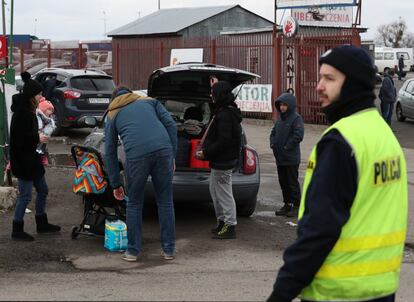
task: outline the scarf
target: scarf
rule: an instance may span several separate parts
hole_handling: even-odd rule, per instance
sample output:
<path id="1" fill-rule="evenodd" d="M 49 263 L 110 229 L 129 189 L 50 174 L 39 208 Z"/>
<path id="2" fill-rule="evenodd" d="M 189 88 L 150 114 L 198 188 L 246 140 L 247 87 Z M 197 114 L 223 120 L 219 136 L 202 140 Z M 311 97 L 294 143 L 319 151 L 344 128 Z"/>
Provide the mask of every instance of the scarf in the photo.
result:
<path id="1" fill-rule="evenodd" d="M 123 94 L 117 97 L 109 104 L 108 109 L 108 118 L 113 119 L 115 118 L 120 109 L 136 101 L 141 100 L 150 100 L 153 98 L 140 96 L 139 95 L 132 93 L 126 93 L 128 94 Z"/>

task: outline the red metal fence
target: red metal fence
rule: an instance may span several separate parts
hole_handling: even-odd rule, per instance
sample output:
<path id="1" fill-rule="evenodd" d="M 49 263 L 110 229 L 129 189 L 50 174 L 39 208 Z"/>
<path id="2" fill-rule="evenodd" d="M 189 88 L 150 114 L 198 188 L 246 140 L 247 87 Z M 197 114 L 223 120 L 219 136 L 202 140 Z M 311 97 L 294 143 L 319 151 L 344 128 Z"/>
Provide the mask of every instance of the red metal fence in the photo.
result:
<path id="1" fill-rule="evenodd" d="M 321 55 L 333 47 L 344 44 L 358 44 L 358 40 L 352 33 L 348 34 L 333 36 L 307 37 L 288 38 L 284 37 L 278 37 L 280 64 L 280 73 L 282 76 L 277 78 L 279 90 L 286 91 L 292 89 L 297 98 L 297 109 L 307 123 L 324 124 L 326 123 L 325 117 L 321 111 L 321 104 L 316 89 L 319 78 L 319 66 L 318 62 Z"/>
<path id="2" fill-rule="evenodd" d="M 259 33 L 247 35 L 228 35 L 219 37 L 215 39 L 207 38 L 193 38 L 171 37 L 155 38 L 113 39 L 113 52 L 114 68 L 113 73 L 114 79 L 117 84 L 124 84 L 135 89 L 146 89 L 148 77 L 155 69 L 170 65 L 170 55 L 172 49 L 199 48 L 203 48 L 203 61 L 215 64 L 228 66 L 245 70 L 258 74 L 262 78 L 255 80 L 255 83 L 266 84 L 272 83 L 272 35 L 268 33 Z M 271 114 L 265 113 L 250 112 L 244 114 L 244 116 L 256 118 L 271 118 Z"/>
<path id="3" fill-rule="evenodd" d="M 117 83 L 123 83 L 135 89 L 145 89 L 147 86 L 147 81 L 148 77 L 155 69 L 170 65 L 170 54 L 172 49 L 198 48 L 203 48 L 203 61 L 216 64 L 229 66 L 246 70 L 261 75 L 261 79 L 257 80 L 257 83 L 271 83 L 272 39 L 271 33 L 260 34 L 225 36 L 219 37 L 215 39 L 207 38 L 193 38 L 171 37 L 156 38 L 114 39 L 113 43 L 115 68 L 114 73 L 114 78 Z"/>

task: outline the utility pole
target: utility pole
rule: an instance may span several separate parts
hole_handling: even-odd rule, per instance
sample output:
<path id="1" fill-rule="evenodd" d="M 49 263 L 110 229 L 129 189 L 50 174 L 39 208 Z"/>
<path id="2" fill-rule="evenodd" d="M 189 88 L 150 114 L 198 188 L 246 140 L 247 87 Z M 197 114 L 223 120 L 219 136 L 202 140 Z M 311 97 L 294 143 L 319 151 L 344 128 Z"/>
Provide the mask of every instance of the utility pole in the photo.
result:
<path id="1" fill-rule="evenodd" d="M 106 13 L 107 12 L 103 11 L 103 15 L 104 27 L 104 34 L 102 35 L 106 36 Z"/>
<path id="2" fill-rule="evenodd" d="M 277 30 L 277 11 L 278 9 L 277 4 L 277 0 L 274 0 L 274 14 L 273 39 L 273 44 L 272 77 L 272 100 L 274 100 L 279 92 L 280 87 L 279 86 L 279 82 L 278 80 L 280 76 L 281 71 L 280 64 L 280 58 L 279 54 L 280 50 L 278 35 Z M 272 101 L 272 119 L 275 120 L 276 118 L 276 111 L 274 107 L 274 103 Z"/>
<path id="3" fill-rule="evenodd" d="M 158 10 L 160 10 L 160 0 L 158 0 Z"/>
<path id="4" fill-rule="evenodd" d="M 0 185 L 2 186 L 4 183 L 5 158 L 5 156 L 7 153 L 6 148 L 5 131 L 7 128 L 7 118 L 5 102 L 5 79 L 4 76 L 1 80 L 0 104 Z M 6 34 L 5 5 L 5 0 L 2 0 L 2 15 L 3 35 L 5 38 Z M 8 59 L 6 55 L 6 63 L 5 70 L 7 73 L 8 63 Z"/>
<path id="5" fill-rule="evenodd" d="M 14 38 L 13 34 L 14 10 L 14 0 L 11 0 L 10 17 L 10 26 L 9 45 L 9 62 L 11 66 L 13 63 L 13 43 Z"/>

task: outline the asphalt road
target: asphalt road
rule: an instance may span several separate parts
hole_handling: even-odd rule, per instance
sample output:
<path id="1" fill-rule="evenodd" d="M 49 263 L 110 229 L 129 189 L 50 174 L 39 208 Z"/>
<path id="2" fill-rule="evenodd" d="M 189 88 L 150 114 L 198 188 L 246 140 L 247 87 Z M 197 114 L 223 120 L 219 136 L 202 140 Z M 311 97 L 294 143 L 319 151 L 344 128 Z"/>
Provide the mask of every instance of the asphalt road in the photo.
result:
<path id="1" fill-rule="evenodd" d="M 246 120 L 244 125 L 250 144 L 259 151 L 261 170 L 261 185 L 256 213 L 250 218 L 239 218 L 237 228 L 238 236 L 237 240 L 219 241 L 210 239 L 209 229 L 215 224 L 214 212 L 211 205 L 199 205 L 195 194 L 193 203 L 176 203 L 177 248 L 178 252 L 176 260 L 168 263 L 160 258 L 159 232 L 156 208 L 148 203 L 144 209 L 143 251 L 138 264 L 122 262 L 120 253 L 110 253 L 103 248 L 103 238 L 83 237 L 73 241 L 70 237 L 71 227 L 81 222 L 83 207 L 80 198 L 73 193 L 71 188 L 73 168 L 53 167 L 47 169 L 47 178 L 50 190 L 48 201 L 48 215 L 51 222 L 60 224 L 63 228 L 61 234 L 39 236 L 35 234 L 34 213 L 25 215 L 26 230 L 35 236 L 36 241 L 31 243 L 10 241 L 12 211 L 0 213 L 0 300 L 121 300 L 262 301 L 269 295 L 278 269 L 282 263 L 282 252 L 295 238 L 296 220 L 274 216 L 274 210 L 282 204 L 282 198 L 277 181 L 273 156 L 267 145 L 271 122 L 258 123 Z M 414 279 L 414 256 L 411 248 L 406 249 L 402 271 L 401 287 L 397 301 L 410 302 L 414 294 L 412 283 Z M 57 154 L 68 154 L 72 143 L 81 143 L 90 130 L 85 128 L 68 131 L 68 139 L 55 139 L 50 146 L 50 151 Z M 300 168 L 300 178 L 303 182 L 306 157 L 325 126 L 306 125 L 306 132 L 302 148 L 303 159 Z M 401 123 L 394 121 L 392 126 L 402 146 L 414 150 L 414 141 L 411 134 L 414 129 L 414 122 Z"/>

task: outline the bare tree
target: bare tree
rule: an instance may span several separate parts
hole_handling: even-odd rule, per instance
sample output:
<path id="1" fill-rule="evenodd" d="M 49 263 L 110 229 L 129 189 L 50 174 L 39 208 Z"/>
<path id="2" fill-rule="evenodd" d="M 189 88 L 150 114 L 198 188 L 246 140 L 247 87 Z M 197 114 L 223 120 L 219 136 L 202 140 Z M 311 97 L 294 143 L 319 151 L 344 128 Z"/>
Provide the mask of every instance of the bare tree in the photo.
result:
<path id="1" fill-rule="evenodd" d="M 376 44 L 391 47 L 397 48 L 404 47 L 414 47 L 414 34 L 409 32 L 405 20 L 399 16 L 399 19 L 390 23 L 378 26 L 377 31 L 376 39 Z"/>

